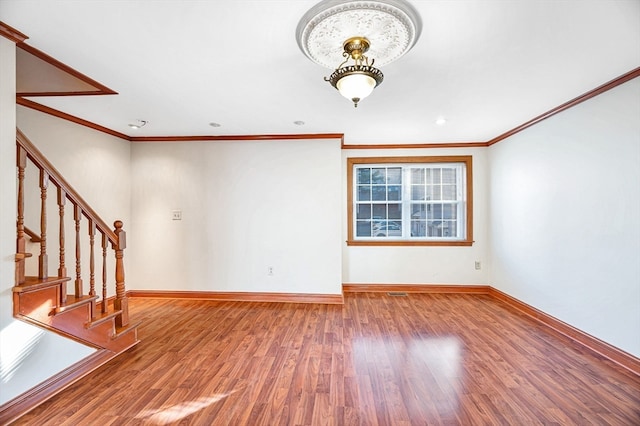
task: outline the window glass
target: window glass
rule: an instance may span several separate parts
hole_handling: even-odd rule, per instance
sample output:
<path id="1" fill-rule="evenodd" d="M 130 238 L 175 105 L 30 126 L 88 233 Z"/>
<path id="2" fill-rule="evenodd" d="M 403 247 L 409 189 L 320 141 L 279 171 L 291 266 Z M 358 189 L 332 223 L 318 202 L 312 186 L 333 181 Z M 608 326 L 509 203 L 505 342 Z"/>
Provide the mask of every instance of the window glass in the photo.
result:
<path id="1" fill-rule="evenodd" d="M 350 176 L 354 176 L 351 189 L 354 214 L 350 216 L 349 240 L 378 241 L 406 241 L 410 240 L 429 241 L 464 241 L 470 243 L 468 230 L 467 191 L 467 166 L 471 161 L 470 157 L 437 157 L 441 158 L 462 158 L 461 161 L 442 162 L 430 161 L 430 157 L 417 157 L 428 160 L 423 162 L 414 161 L 413 157 L 402 157 L 410 160 L 406 162 L 372 163 L 361 163 L 349 158 Z"/>

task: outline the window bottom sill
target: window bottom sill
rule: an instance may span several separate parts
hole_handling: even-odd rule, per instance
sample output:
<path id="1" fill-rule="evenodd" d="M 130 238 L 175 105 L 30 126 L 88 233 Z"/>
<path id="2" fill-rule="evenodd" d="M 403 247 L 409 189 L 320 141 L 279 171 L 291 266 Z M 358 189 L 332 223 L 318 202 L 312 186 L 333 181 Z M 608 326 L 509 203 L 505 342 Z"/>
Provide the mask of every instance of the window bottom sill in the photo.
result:
<path id="1" fill-rule="evenodd" d="M 346 242 L 348 246 L 473 246 L 474 241 L 463 240 L 449 241 L 398 241 L 400 240 L 392 241 L 371 241 L 351 240 L 347 240 Z"/>

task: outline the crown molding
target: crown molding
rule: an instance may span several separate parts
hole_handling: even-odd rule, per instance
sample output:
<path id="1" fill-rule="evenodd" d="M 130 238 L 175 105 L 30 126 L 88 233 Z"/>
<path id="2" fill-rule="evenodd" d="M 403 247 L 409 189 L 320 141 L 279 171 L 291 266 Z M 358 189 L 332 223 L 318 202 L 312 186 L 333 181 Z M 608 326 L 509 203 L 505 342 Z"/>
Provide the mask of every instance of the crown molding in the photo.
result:
<path id="1" fill-rule="evenodd" d="M 340 139 L 343 144 L 344 134 L 340 133 L 296 134 L 247 135 L 219 135 L 213 136 L 209 135 L 197 136 L 159 136 L 131 137 L 127 135 L 97 124 L 43 105 L 33 101 L 26 99 L 21 96 L 16 96 L 16 104 L 32 109 L 90 128 L 128 141 L 137 143 L 154 142 L 181 142 L 204 141 L 257 141 L 280 140 L 300 140 L 323 139 Z"/>
<path id="2" fill-rule="evenodd" d="M 344 134 L 340 133 L 320 133 L 316 134 L 277 134 L 255 135 L 214 135 L 192 136 L 153 136 L 131 137 L 128 139 L 132 142 L 140 143 L 149 142 L 181 142 L 204 141 L 245 141 L 288 140 L 311 139 L 341 139 L 343 142 Z"/>
<path id="3" fill-rule="evenodd" d="M 95 90 L 75 91 L 48 91 L 26 92 L 20 92 L 16 94 L 19 96 L 29 97 L 46 96 L 67 96 L 90 95 L 110 95 L 117 94 L 117 92 L 98 82 L 74 69 L 59 61 L 47 54 L 23 42 L 19 42 L 17 47 L 39 59 L 43 62 L 50 65 L 67 74 L 87 85 L 95 88 Z"/>
<path id="4" fill-rule="evenodd" d="M 486 146 L 490 146 L 494 144 L 510 137 L 521 131 L 557 114 L 616 87 L 639 76 L 640 76 L 640 66 L 610 81 L 575 98 L 532 119 L 488 141 Z"/>
<path id="5" fill-rule="evenodd" d="M 0 35 L 16 43 L 23 43 L 29 37 L 12 27 L 1 21 L 0 22 Z"/>
<path id="6" fill-rule="evenodd" d="M 538 116 L 486 142 L 464 142 L 413 144 L 374 144 L 362 145 L 344 144 L 344 133 L 293 134 L 251 135 L 189 136 L 159 136 L 131 137 L 99 125 L 23 98 L 18 95 L 16 103 L 79 124 L 133 142 L 179 142 L 202 141 L 232 141 L 265 140 L 310 139 L 341 139 L 341 149 L 388 149 L 431 148 L 482 148 L 491 146 L 516 134 L 542 121 L 640 76 L 640 66 L 604 84 Z"/>
<path id="7" fill-rule="evenodd" d="M 108 128 L 72 115 L 60 111 L 43 105 L 33 101 L 17 96 L 16 99 L 16 104 L 26 107 L 72 122 L 125 140 L 130 140 L 129 136 L 119 132 L 117 132 Z"/>
<path id="8" fill-rule="evenodd" d="M 442 143 L 429 143 L 407 144 L 365 144 L 361 145 L 357 144 L 342 144 L 340 148 L 344 150 L 355 149 L 364 149 L 368 150 L 379 149 L 413 149 L 436 148 L 483 148 L 488 146 L 487 142 L 446 142 Z"/>

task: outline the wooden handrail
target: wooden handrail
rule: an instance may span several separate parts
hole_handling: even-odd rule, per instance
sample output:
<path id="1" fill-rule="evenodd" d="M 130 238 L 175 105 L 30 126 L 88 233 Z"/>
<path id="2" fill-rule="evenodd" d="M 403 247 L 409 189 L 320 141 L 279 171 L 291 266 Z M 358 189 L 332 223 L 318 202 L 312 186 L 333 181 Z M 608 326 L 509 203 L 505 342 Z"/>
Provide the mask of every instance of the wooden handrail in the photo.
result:
<path id="1" fill-rule="evenodd" d="M 38 258 L 38 279 L 43 280 L 48 278 L 47 229 L 47 205 L 49 182 L 57 188 L 56 201 L 60 218 L 58 231 L 59 237 L 59 260 L 58 277 L 67 276 L 65 241 L 65 201 L 68 200 L 72 203 L 75 240 L 75 299 L 83 298 L 82 257 L 81 222 L 85 217 L 88 221 L 89 248 L 88 252 L 89 278 L 89 296 L 97 296 L 96 286 L 95 243 L 96 232 L 101 233 L 102 265 L 102 313 L 107 314 L 106 267 L 106 253 L 109 242 L 115 255 L 115 270 L 114 275 L 116 295 L 113 306 L 118 312 L 115 323 L 119 327 L 126 327 L 129 321 L 127 296 L 124 279 L 125 275 L 123 257 L 123 252 L 126 247 L 126 233 L 120 220 L 115 221 L 113 230 L 98 215 L 22 132 L 16 128 L 18 183 L 18 199 L 16 259 L 16 286 L 26 283 L 24 259 L 29 256 L 25 253 L 25 235 L 30 236 L 34 242 L 40 242 L 40 254 Z M 39 171 L 40 209 L 40 231 L 39 235 L 24 226 L 24 181 L 28 158 Z M 91 304 L 91 318 L 96 320 L 97 314 L 95 298 Z M 63 306 L 66 302 L 66 291 L 60 293 L 60 302 Z"/>
<path id="2" fill-rule="evenodd" d="M 80 207 L 84 215 L 93 222 L 100 231 L 107 236 L 112 244 L 118 245 L 118 238 L 114 232 L 73 188 L 25 135 L 18 129 L 16 129 L 16 140 L 20 146 L 24 148 L 29 158 L 38 168 L 46 170 L 49 174 L 49 180 L 54 182 L 55 185 L 63 189 L 66 193 L 67 198 L 75 205 Z"/>

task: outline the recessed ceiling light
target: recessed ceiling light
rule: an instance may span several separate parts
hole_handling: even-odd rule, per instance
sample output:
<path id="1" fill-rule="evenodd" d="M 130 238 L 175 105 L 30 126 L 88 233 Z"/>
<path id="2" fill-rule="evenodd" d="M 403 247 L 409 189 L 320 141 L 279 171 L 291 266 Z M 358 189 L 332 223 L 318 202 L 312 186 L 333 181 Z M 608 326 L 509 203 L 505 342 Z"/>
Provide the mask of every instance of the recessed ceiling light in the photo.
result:
<path id="1" fill-rule="evenodd" d="M 139 129 L 145 126 L 148 122 L 149 121 L 143 120 L 137 120 L 135 121 L 137 122 L 128 124 L 129 127 L 135 130 Z"/>
<path id="2" fill-rule="evenodd" d="M 305 124 L 305 122 L 300 120 L 296 120 L 298 121 L 294 121 L 293 124 L 300 126 L 306 125 Z"/>
<path id="3" fill-rule="evenodd" d="M 439 117 L 435 122 L 436 125 L 440 126 L 444 126 L 447 122 L 447 120 L 443 117 Z"/>
<path id="4" fill-rule="evenodd" d="M 221 124 L 214 122 L 210 122 L 209 124 L 210 126 L 215 128 L 220 127 L 221 127 Z"/>

